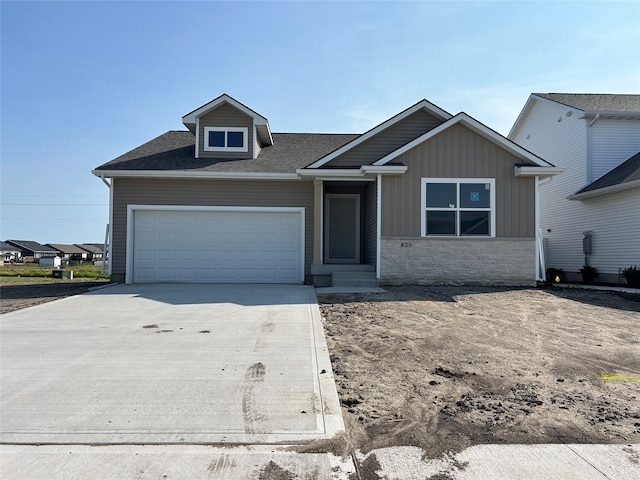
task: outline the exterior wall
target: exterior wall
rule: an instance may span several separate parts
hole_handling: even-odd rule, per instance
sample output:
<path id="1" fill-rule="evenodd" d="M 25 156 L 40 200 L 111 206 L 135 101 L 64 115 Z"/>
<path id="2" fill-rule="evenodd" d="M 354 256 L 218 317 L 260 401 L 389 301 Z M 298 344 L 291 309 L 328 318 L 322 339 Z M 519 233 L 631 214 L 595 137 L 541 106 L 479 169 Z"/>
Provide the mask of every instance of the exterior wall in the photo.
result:
<path id="1" fill-rule="evenodd" d="M 573 109 L 552 102 L 538 101 L 533 106 L 525 120 L 511 138 L 517 143 L 566 171 L 540 184 L 540 227 L 546 242 L 546 267 L 558 268 L 575 275 L 585 263 L 582 241 L 584 231 L 593 231 L 593 253 L 587 261 L 602 274 L 616 275 L 606 279 L 615 282 L 619 268 L 640 263 L 640 224 L 639 193 L 635 191 L 578 201 L 571 201 L 566 198 L 640 151 L 640 123 L 636 120 L 618 120 L 600 119 L 588 128 L 588 120 L 580 119 L 581 113 L 566 116 Z M 587 145 L 591 145 L 589 158 Z M 587 167 L 590 161 L 591 169 Z"/>
<path id="2" fill-rule="evenodd" d="M 620 193 L 588 199 L 583 201 L 570 201 L 577 204 L 573 208 L 577 216 L 574 227 L 576 240 L 574 247 L 581 255 L 581 259 L 585 260 L 582 254 L 582 231 L 592 231 L 592 254 L 587 258 L 590 265 L 596 267 L 601 274 L 618 275 L 619 269 L 634 265 L 640 265 L 640 188 Z M 557 264 L 561 264 L 562 260 L 554 255 L 552 260 Z M 567 270 L 577 271 L 584 264 L 584 260 L 577 268 L 568 268 Z"/>
<path id="3" fill-rule="evenodd" d="M 388 285 L 410 284 L 417 285 L 441 284 L 468 285 L 515 285 L 532 286 L 536 284 L 535 275 L 535 239 L 495 239 L 384 237 L 381 240 L 381 283 Z"/>
<path id="4" fill-rule="evenodd" d="M 640 120 L 625 120 L 599 119 L 590 127 L 591 143 L 591 176 L 588 180 L 589 183 L 596 180 L 640 151 Z"/>
<path id="5" fill-rule="evenodd" d="M 566 171 L 548 180 L 542 181 L 539 186 L 540 198 L 539 206 L 540 228 L 546 241 L 546 266 L 571 271 L 578 271 L 584 263 L 584 257 L 582 253 L 582 239 L 583 223 L 580 217 L 582 213 L 580 202 L 567 200 L 566 197 L 585 186 L 587 177 L 586 160 L 587 123 L 568 107 L 546 101 L 538 101 L 533 106 L 528 116 L 512 139 L 523 147 Z M 568 111 L 573 113 L 567 117 Z"/>
<path id="6" fill-rule="evenodd" d="M 112 268 L 111 281 L 118 282 L 124 281 L 126 264 L 126 245 L 127 205 L 165 205 L 206 206 L 281 206 L 305 208 L 305 274 L 308 274 L 313 257 L 314 210 L 313 205 L 313 182 L 291 181 L 184 180 L 174 179 L 135 179 L 115 178 L 112 183 L 113 193 L 113 217 L 111 254 Z"/>
<path id="7" fill-rule="evenodd" d="M 199 124 L 198 136 L 199 150 L 199 158 L 239 159 L 242 158 L 255 158 L 254 153 L 254 134 L 253 119 L 249 116 L 232 106 L 225 103 L 216 109 L 199 118 Z M 247 152 L 216 152 L 204 151 L 204 127 L 245 127 L 248 129 Z"/>
<path id="8" fill-rule="evenodd" d="M 382 237 L 420 237 L 422 216 L 421 205 L 421 178 L 496 178 L 496 236 L 500 238 L 535 238 L 535 178 L 514 177 L 514 165 L 522 162 L 516 157 L 462 125 L 455 125 L 402 155 L 396 160 L 408 166 L 408 171 L 404 175 L 383 177 L 382 194 Z"/>
<path id="9" fill-rule="evenodd" d="M 341 167 L 358 166 L 371 164 L 395 150 L 441 124 L 443 122 L 423 110 L 419 110 L 412 115 L 390 127 L 372 138 L 326 164 L 325 167 Z"/>
<path id="10" fill-rule="evenodd" d="M 372 265 L 376 265 L 377 255 L 377 182 L 369 182 L 365 189 L 364 216 L 364 263 Z"/>

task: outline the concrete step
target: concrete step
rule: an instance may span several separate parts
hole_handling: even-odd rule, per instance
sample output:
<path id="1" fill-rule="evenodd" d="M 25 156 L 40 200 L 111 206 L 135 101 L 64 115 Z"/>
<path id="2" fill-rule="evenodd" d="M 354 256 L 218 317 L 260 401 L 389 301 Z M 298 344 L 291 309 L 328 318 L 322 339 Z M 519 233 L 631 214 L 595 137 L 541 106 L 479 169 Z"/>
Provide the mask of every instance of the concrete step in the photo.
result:
<path id="1" fill-rule="evenodd" d="M 354 271 L 350 272 L 334 272 L 332 275 L 332 287 L 380 287 L 380 282 L 376 277 L 374 272 L 369 272 Z"/>
<path id="2" fill-rule="evenodd" d="M 323 264 L 321 265 L 311 265 L 311 274 L 320 275 L 330 275 L 336 272 L 375 272 L 375 266 L 366 264 Z"/>

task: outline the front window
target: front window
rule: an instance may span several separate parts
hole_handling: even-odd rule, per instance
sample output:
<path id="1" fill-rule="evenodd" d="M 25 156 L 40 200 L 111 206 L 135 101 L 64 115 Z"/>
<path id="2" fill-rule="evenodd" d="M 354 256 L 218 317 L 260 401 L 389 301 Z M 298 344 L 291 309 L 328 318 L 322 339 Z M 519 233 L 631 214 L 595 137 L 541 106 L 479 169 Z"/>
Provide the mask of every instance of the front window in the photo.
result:
<path id="1" fill-rule="evenodd" d="M 204 151 L 232 152 L 248 152 L 247 144 L 248 129 L 243 127 L 205 127 L 204 132 Z"/>
<path id="2" fill-rule="evenodd" d="M 422 183 L 422 236 L 484 236 L 491 237 L 495 236 L 495 179 L 435 179 L 423 178 Z"/>

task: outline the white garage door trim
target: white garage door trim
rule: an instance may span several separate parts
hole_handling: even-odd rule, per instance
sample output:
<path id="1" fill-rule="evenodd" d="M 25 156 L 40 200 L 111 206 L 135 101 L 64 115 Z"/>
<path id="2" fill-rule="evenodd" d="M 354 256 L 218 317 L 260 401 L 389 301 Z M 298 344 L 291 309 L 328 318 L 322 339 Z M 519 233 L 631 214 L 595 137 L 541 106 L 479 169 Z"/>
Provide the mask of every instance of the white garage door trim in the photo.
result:
<path id="1" fill-rule="evenodd" d="M 173 205 L 127 205 L 126 269 L 125 282 L 128 284 L 133 283 L 134 249 L 134 240 L 135 214 L 137 210 L 144 211 L 174 211 L 197 212 L 267 212 L 298 213 L 299 217 L 300 233 L 300 261 L 299 283 L 304 283 L 305 247 L 305 230 L 304 226 L 305 218 L 305 207 L 245 207 L 223 206 L 195 206 Z"/>

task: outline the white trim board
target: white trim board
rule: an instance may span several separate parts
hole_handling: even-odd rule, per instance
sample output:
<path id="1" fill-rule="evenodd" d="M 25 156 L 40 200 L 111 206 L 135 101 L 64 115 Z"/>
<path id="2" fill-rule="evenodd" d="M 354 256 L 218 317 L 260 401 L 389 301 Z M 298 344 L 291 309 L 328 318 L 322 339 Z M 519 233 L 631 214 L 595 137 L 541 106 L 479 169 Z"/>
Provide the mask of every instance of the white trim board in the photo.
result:
<path id="1" fill-rule="evenodd" d="M 125 278 L 125 283 L 129 284 L 133 282 L 133 271 L 135 211 L 162 211 L 217 212 L 249 212 L 298 213 L 300 220 L 300 258 L 301 262 L 300 269 L 300 284 L 304 283 L 305 253 L 305 246 L 306 242 L 305 233 L 305 207 L 246 207 L 224 206 L 195 206 L 173 205 L 127 205 L 126 233 Z"/>
<path id="2" fill-rule="evenodd" d="M 473 131 L 514 154 L 519 157 L 527 160 L 540 167 L 554 167 L 552 165 L 541 158 L 526 150 L 463 112 L 424 134 L 377 161 L 372 164 L 378 166 L 384 165 L 404 153 L 422 143 L 439 134 L 445 130 L 459 123 L 464 125 Z"/>

